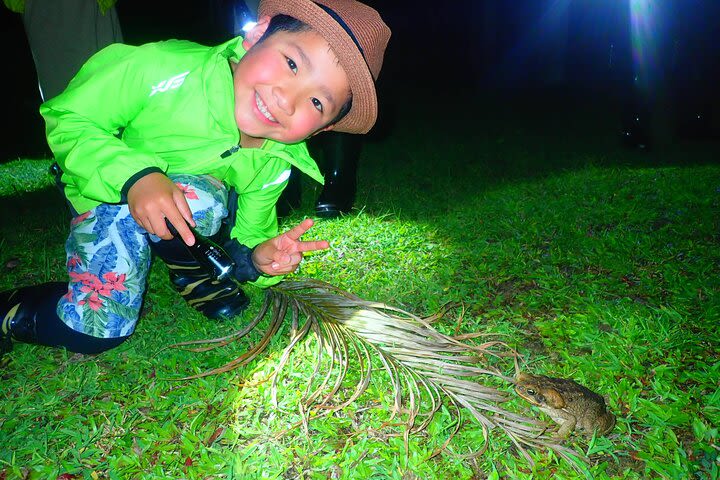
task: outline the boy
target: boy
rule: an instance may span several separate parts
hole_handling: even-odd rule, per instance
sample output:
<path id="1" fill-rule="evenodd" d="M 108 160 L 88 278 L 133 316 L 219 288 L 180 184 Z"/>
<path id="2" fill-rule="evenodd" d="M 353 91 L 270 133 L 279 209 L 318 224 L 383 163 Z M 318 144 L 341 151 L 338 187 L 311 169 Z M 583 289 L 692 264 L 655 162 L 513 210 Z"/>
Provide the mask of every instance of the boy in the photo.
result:
<path id="1" fill-rule="evenodd" d="M 267 288 L 298 267 L 303 252 L 328 248 L 327 241 L 304 242 L 299 239 L 313 224 L 309 218 L 280 236 L 274 206 L 287 181 L 291 164 L 318 181 L 322 179 L 302 140 L 325 130 L 366 133 L 378 116 L 375 86 L 390 32 L 374 9 L 353 0 L 262 0 L 257 24 L 244 36 L 213 48 L 182 41 L 171 41 L 141 46 L 111 45 L 90 59 L 61 95 L 40 106 L 47 125 L 47 140 L 58 162 L 62 187 L 74 213 L 66 249 L 70 284 L 55 282 L 0 293 L 1 342 L 7 351 L 11 340 L 65 348 L 76 353 L 98 353 L 119 345 L 133 333 L 139 314 L 152 252 L 168 264 L 172 283 L 187 302 L 210 319 L 236 315 L 246 308 L 249 300 L 233 280 L 213 280 L 194 260 L 185 246 L 195 243 L 190 225 L 203 235 L 216 235 L 224 218 L 231 231 L 225 246 L 237 264 L 234 279 Z M 168 222 L 178 235 L 173 238 Z"/>

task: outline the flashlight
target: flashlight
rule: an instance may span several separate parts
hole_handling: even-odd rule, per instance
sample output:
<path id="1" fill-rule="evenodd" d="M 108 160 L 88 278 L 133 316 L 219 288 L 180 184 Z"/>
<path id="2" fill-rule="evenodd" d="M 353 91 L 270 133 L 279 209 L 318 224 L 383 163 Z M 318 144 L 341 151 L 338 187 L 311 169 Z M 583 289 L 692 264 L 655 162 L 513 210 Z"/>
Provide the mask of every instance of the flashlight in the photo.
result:
<path id="1" fill-rule="evenodd" d="M 195 243 L 191 246 L 185 245 L 188 251 L 207 273 L 215 280 L 220 281 L 230 277 L 235 267 L 235 263 L 231 256 L 219 245 L 208 238 L 200 234 L 194 229 L 188 225 L 192 232 L 195 238 Z M 173 225 L 166 219 L 167 226 L 173 236 L 178 238 L 184 244 L 177 231 Z"/>
<path id="2" fill-rule="evenodd" d="M 246 33 L 252 29 L 256 24 L 256 16 L 247 5 L 244 1 L 240 0 L 234 3 L 233 8 L 234 25 L 235 33 L 238 34 L 241 32 Z"/>

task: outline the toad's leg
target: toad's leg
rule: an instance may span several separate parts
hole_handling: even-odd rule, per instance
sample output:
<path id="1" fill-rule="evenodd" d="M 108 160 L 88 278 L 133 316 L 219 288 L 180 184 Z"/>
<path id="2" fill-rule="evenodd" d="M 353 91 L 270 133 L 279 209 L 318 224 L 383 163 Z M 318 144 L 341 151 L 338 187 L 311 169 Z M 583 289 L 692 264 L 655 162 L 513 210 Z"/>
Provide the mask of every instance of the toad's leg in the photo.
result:
<path id="1" fill-rule="evenodd" d="M 563 439 L 568 437 L 575 429 L 577 422 L 575 415 L 571 415 L 561 424 L 556 436 Z"/>

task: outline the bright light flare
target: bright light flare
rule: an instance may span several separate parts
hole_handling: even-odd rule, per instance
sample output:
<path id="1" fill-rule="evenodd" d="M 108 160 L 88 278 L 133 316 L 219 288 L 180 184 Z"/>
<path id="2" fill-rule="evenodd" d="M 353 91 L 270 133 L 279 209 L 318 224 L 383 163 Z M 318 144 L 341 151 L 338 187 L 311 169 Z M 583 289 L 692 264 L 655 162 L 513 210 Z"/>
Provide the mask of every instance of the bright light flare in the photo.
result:
<path id="1" fill-rule="evenodd" d="M 657 58 L 658 12 L 656 11 L 659 7 L 654 0 L 630 0 L 630 19 L 632 54 L 632 58 L 635 75 L 634 79 L 637 86 L 646 92 L 649 87 L 651 72 L 657 67 Z"/>

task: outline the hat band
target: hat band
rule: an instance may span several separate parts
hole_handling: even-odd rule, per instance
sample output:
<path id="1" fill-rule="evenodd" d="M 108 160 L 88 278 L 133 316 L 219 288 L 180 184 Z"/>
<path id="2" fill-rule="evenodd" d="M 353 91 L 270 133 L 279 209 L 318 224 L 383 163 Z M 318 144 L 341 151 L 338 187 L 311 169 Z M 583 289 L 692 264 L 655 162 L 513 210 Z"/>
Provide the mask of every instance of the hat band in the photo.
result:
<path id="1" fill-rule="evenodd" d="M 365 61 L 367 62 L 364 52 L 359 42 L 348 25 L 344 21 L 335 11 L 325 5 L 313 2 L 322 9 L 336 21 L 343 29 L 349 36 L 355 44 L 362 56 Z"/>

